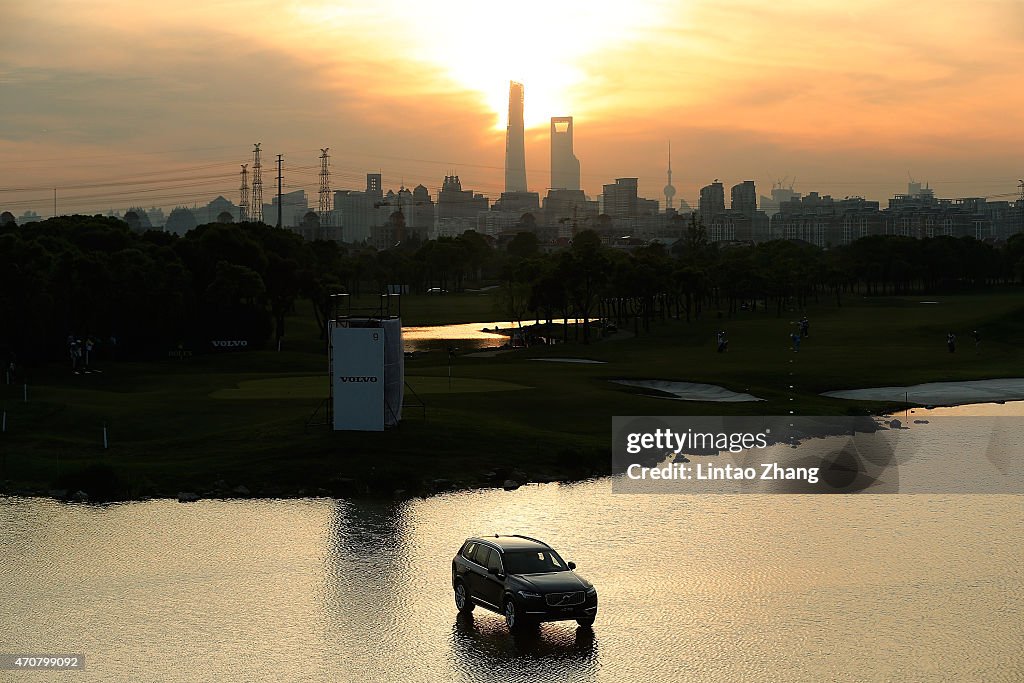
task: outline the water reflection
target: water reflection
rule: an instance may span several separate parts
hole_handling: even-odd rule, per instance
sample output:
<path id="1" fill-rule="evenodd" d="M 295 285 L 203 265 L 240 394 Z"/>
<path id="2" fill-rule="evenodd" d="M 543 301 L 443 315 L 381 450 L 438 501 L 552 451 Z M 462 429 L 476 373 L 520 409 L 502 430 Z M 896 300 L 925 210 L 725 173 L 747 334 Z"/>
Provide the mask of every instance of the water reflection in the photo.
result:
<path id="1" fill-rule="evenodd" d="M 303 683 L 545 681 L 770 681 L 1014 680 L 1024 641 L 1024 508 L 1019 495 L 643 496 L 614 494 L 607 478 L 569 485 L 530 485 L 514 491 L 473 491 L 386 504 L 335 500 L 161 501 L 99 507 L 61 504 L 47 500 L 0 499 L 0 650 L 84 651 L 90 664 L 81 681 L 294 681 Z M 498 532 L 531 535 L 548 541 L 600 589 L 602 607 L 592 631 L 559 621 L 513 638 L 500 615 L 478 608 L 470 618 L 458 618 L 451 590 L 451 558 L 467 536 Z M 979 647 L 964 647 L 965 632 Z"/>
<path id="2" fill-rule="evenodd" d="M 521 324 L 511 321 L 495 321 L 428 326 L 407 326 L 402 328 L 403 344 L 405 352 L 445 351 L 449 346 L 457 347 L 461 353 L 500 347 L 510 343 L 513 333 L 521 337 L 524 333 L 523 328 L 533 325 L 534 321 L 525 321 Z M 567 319 L 567 324 L 574 325 L 582 324 L 582 319 Z M 555 341 L 561 339 L 556 336 Z M 555 321 L 560 324 L 564 321 Z"/>
<path id="3" fill-rule="evenodd" d="M 532 681 L 548 680 L 557 671 L 557 679 L 563 681 L 590 681 L 598 668 L 597 641 L 594 629 L 587 627 L 576 627 L 574 622 L 559 622 L 541 625 L 510 636 L 500 615 L 488 613 L 478 616 L 474 613 L 457 615 L 451 633 L 451 655 L 453 669 L 461 673 L 462 680 L 473 681 L 517 680 Z"/>
<path id="4" fill-rule="evenodd" d="M 399 643 L 414 635 L 408 627 L 409 603 L 415 596 L 415 578 L 409 576 L 409 561 L 403 536 L 400 506 L 360 501 L 332 500 L 323 577 L 324 626 L 334 653 L 340 660 L 358 668 L 400 667 L 401 662 L 394 661 L 394 653 L 401 650 Z"/>
<path id="5" fill-rule="evenodd" d="M 504 322 L 486 322 L 431 326 L 415 326 L 403 327 L 402 333 L 404 350 L 408 352 L 438 350 L 446 350 L 449 345 L 455 345 L 462 352 L 499 347 L 509 342 L 510 336 L 493 331 L 497 328 L 508 331 L 516 327 L 515 323 L 506 321 Z"/>

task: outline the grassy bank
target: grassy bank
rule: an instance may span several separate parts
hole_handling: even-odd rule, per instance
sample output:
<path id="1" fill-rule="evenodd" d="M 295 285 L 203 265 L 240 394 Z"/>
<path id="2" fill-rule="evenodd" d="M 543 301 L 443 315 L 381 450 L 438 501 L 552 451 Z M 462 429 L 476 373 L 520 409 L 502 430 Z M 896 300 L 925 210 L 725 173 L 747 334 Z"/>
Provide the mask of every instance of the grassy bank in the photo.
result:
<path id="1" fill-rule="evenodd" d="M 228 495 L 240 485 L 254 495 L 427 493 L 452 487 L 500 484 L 505 479 L 556 480 L 603 474 L 609 467 L 610 416 L 646 414 L 843 414 L 881 409 L 882 405 L 822 398 L 820 391 L 948 380 L 1019 376 L 1024 362 L 1024 299 L 1015 292 L 939 298 L 937 304 L 922 304 L 920 298 L 860 299 L 808 308 L 811 335 L 794 355 L 788 337 L 801 313 L 743 312 L 732 318 L 709 315 L 691 324 L 665 319 L 634 339 L 623 333 L 595 343 L 536 347 L 486 358 L 456 356 L 449 390 L 447 354 L 430 352 L 407 362 L 409 384 L 426 404 L 424 412 L 409 409 L 400 427 L 383 433 L 338 433 L 305 424 L 327 393 L 324 352 L 312 314 L 303 307 L 289 319 L 283 350 L 239 352 L 146 363 L 99 362 L 102 373 L 75 376 L 62 364 L 28 369 L 29 402 L 22 402 L 22 386 L 0 387 L 9 430 L 0 436 L 0 477 L 7 490 L 83 489 L 95 497 L 121 498 L 195 491 L 203 495 Z M 473 294 L 403 297 L 402 312 L 406 324 L 439 324 L 497 319 L 491 296 Z M 763 402 L 726 404 L 667 401 L 609 381 L 613 379 L 662 379 L 716 384 L 764 398 Z M 540 363 L 529 359 L 542 356 L 591 358 L 603 364 Z M 715 353 L 714 336 L 717 329 L 727 330 L 731 346 L 726 354 Z M 960 350 L 949 355 L 944 340 L 950 330 L 960 337 Z M 974 328 L 984 337 L 978 354 L 969 336 Z M 103 426 L 107 427 L 110 448 L 103 449 Z"/>

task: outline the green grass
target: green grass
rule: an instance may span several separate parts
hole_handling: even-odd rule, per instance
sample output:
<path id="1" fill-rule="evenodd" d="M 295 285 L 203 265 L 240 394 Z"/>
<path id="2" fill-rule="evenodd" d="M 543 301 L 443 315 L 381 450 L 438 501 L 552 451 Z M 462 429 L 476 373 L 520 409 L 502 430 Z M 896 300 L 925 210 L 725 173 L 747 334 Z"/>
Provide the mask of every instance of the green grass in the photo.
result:
<path id="1" fill-rule="evenodd" d="M 235 388 L 216 390 L 210 394 L 211 398 L 232 400 L 245 399 L 267 400 L 308 399 L 325 399 L 328 394 L 327 380 L 323 374 L 314 376 L 286 377 L 243 381 Z M 424 395 L 444 393 L 473 393 L 520 390 L 530 388 L 523 385 L 503 381 L 457 377 L 453 378 L 428 376 L 427 377 L 407 376 L 406 382 L 415 393 Z"/>
<path id="2" fill-rule="evenodd" d="M 807 309 L 812 331 L 798 355 L 791 352 L 789 336 L 802 312 L 742 312 L 733 318 L 708 316 L 691 324 L 666 319 L 636 338 L 532 348 L 487 358 L 457 356 L 452 363 L 453 380 L 449 391 L 447 354 L 430 352 L 406 363 L 409 383 L 425 404 L 425 414 L 409 409 L 400 427 L 383 433 L 338 433 L 305 424 L 327 393 L 325 354 L 310 310 L 303 306 L 289 319 L 283 351 L 240 352 L 147 363 L 102 363 L 103 374 L 71 376 L 64 364 L 29 369 L 30 401 L 21 403 L 21 386 L 0 386 L 0 402 L 8 414 L 8 433 L 0 435 L 0 478 L 11 488 L 79 487 L 110 480 L 111 497 L 165 494 L 183 490 L 211 491 L 219 480 L 273 496 L 315 491 L 352 492 L 430 491 L 441 478 L 464 485 L 481 484 L 483 473 L 493 469 L 499 478 L 518 467 L 537 479 L 587 476 L 608 471 L 610 418 L 615 415 L 704 414 L 842 414 L 880 409 L 886 406 L 820 397 L 820 391 L 935 381 L 1020 376 L 1024 367 L 1024 297 L 1016 292 L 938 298 L 938 305 L 919 305 L 924 298 L 849 299 L 841 309 L 827 303 Z M 663 400 L 608 381 L 625 378 L 678 380 L 716 384 L 767 399 L 758 403 L 700 403 Z M 427 324 L 430 310 L 443 323 L 493 319 L 494 311 L 474 295 L 408 297 L 402 319 L 409 324 Z M 590 357 L 606 364 L 537 363 L 530 357 Z M 713 350 L 716 329 L 728 330 L 731 350 L 721 355 Z M 957 354 L 947 353 L 944 336 L 952 329 L 961 339 Z M 983 334 L 981 353 L 975 353 L 969 331 L 978 328 Z M 102 449 L 103 424 L 107 425 L 111 448 Z"/>

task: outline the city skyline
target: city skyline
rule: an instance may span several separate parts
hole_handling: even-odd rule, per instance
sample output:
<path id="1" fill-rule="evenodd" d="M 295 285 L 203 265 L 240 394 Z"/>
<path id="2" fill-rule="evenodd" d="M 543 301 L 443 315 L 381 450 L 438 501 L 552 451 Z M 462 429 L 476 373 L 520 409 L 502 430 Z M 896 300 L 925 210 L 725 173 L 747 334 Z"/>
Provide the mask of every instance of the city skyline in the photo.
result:
<path id="1" fill-rule="evenodd" d="M 116 1 L 3 8 L 4 25 L 18 27 L 0 49 L 0 75 L 5 85 L 5 115 L 0 125 L 0 208 L 49 214 L 52 189 L 108 181 L 111 186 L 58 192 L 59 208 L 79 194 L 90 207 L 164 206 L 207 201 L 219 194 L 236 201 L 237 172 L 254 140 L 262 140 L 268 156 L 284 153 L 287 187 L 315 192 L 317 151 L 330 145 L 334 188 L 359 187 L 366 170 L 380 170 L 392 185 L 423 183 L 432 188 L 454 169 L 467 185 L 496 199 L 502 190 L 509 79 L 523 83 L 528 190 L 543 191 L 548 172 L 550 117 L 573 116 L 582 190 L 592 197 L 616 177 L 638 177 L 641 196 L 663 197 L 666 140 L 673 139 L 677 198 L 696 206 L 698 190 L 717 176 L 732 183 L 752 179 L 763 192 L 783 177 L 797 177 L 797 189 L 881 200 L 903 190 L 910 178 L 929 183 L 939 196 L 1005 196 L 1016 190 L 1022 146 L 1014 128 L 1024 97 L 1012 84 L 1024 56 L 1024 6 L 1008 1 L 933 6 L 923 15 L 917 3 L 871 2 L 856 10 L 799 2 L 766 7 L 748 2 L 635 3 L 615 26 L 576 2 L 540 13 L 531 2 L 509 19 L 525 40 L 546 46 L 518 59 L 515 45 L 493 35 L 492 7 L 470 14 L 457 2 L 424 11 L 416 30 L 379 18 L 410 11 L 396 1 L 368 9 L 343 3 L 299 2 L 276 14 L 269 2 L 142 8 Z M 152 179 L 139 193 L 115 181 Z"/>

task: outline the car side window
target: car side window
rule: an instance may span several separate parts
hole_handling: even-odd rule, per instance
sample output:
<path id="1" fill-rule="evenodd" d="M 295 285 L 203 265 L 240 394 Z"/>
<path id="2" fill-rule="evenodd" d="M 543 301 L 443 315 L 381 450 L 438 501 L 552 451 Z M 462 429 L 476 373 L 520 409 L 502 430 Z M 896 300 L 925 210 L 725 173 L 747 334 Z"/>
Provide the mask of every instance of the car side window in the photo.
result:
<path id="1" fill-rule="evenodd" d="M 486 567 L 489 559 L 492 553 L 491 549 L 485 546 L 478 546 L 473 561 L 482 566 Z"/>
<path id="2" fill-rule="evenodd" d="M 475 543 L 469 542 L 471 543 L 467 543 L 463 550 L 462 554 L 464 558 L 471 561 L 475 561 L 475 555 L 479 546 Z"/>
<path id="3" fill-rule="evenodd" d="M 500 573 L 502 569 L 501 564 L 500 555 L 492 550 L 489 556 L 487 561 L 486 566 L 488 570 L 492 569 L 496 569 Z"/>

